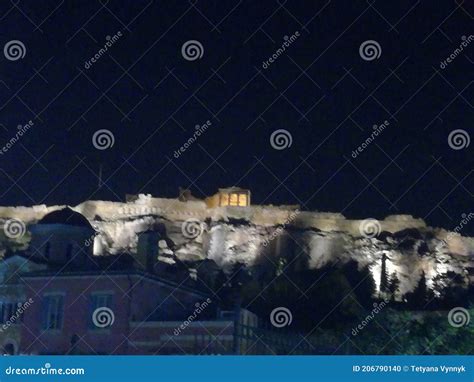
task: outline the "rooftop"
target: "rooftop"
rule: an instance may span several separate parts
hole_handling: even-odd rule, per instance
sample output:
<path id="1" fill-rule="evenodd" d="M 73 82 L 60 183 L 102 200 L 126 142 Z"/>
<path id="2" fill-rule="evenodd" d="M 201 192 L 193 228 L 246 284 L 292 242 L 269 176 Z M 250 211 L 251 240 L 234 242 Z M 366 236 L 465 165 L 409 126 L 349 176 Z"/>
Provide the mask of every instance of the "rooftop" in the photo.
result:
<path id="1" fill-rule="evenodd" d="M 43 225 L 56 224 L 68 225 L 72 226 L 83 227 L 93 230 L 93 228 L 86 217 L 79 213 L 74 211 L 71 208 L 67 207 L 62 209 L 54 211 L 45 215 L 37 224 Z"/>

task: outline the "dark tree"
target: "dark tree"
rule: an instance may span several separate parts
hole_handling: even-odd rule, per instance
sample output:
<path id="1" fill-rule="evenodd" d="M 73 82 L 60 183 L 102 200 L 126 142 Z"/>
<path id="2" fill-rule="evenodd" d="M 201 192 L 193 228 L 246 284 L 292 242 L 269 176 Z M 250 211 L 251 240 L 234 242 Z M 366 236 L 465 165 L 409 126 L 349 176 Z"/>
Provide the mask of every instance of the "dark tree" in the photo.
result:
<path id="1" fill-rule="evenodd" d="M 351 261 L 343 267 L 343 271 L 353 290 L 358 300 L 361 305 L 367 308 L 372 307 L 373 301 L 373 297 L 375 293 L 375 282 L 369 267 L 365 267 L 360 270 L 358 268 L 358 263 L 355 261 Z"/>
<path id="2" fill-rule="evenodd" d="M 400 282 L 395 272 L 393 272 L 390 278 L 390 281 L 388 287 L 388 291 L 390 295 L 391 300 L 394 301 L 396 295 L 399 290 Z"/>
<path id="3" fill-rule="evenodd" d="M 384 293 L 388 292 L 388 288 L 389 284 L 388 275 L 386 267 L 387 256 L 386 256 L 385 252 L 382 257 L 381 271 L 380 286 L 380 292 Z"/>
<path id="4" fill-rule="evenodd" d="M 420 309 L 425 309 L 427 304 L 431 300 L 432 292 L 428 290 L 426 280 L 426 276 L 423 270 L 417 285 L 413 292 L 410 293 L 406 296 L 408 304 L 411 308 Z"/>
<path id="5" fill-rule="evenodd" d="M 440 308 L 449 308 L 455 306 L 462 306 L 469 300 L 469 296 L 465 281 L 462 275 L 451 271 L 446 272 L 448 273 L 437 275 L 434 279 L 434 289 L 437 293 L 437 301 Z"/>

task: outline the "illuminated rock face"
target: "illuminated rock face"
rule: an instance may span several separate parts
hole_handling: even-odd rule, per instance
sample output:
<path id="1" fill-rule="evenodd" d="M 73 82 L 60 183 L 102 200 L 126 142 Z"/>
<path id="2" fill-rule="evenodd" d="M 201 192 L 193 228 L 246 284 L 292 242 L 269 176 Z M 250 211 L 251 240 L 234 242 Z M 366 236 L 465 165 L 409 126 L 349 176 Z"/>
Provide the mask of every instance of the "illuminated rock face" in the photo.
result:
<path id="1" fill-rule="evenodd" d="M 177 199 L 152 198 L 142 195 L 132 202 L 124 203 L 97 201 L 87 201 L 73 208 L 87 218 L 98 232 L 94 239 L 94 255 L 127 251 L 136 253 L 139 233 L 160 228 L 165 229 L 169 255 L 174 255 L 181 260 L 189 262 L 205 259 L 211 259 L 224 269 L 229 269 L 237 262 L 252 266 L 262 260 L 280 256 L 294 256 L 301 267 L 315 268 L 354 260 L 362 267 L 369 266 L 379 289 L 383 257 L 385 259 L 385 268 L 388 275 L 396 274 L 400 282 L 400 295 L 413 290 L 424 271 L 429 288 L 435 276 L 453 271 L 469 284 L 469 270 L 474 268 L 474 238 L 465 237 L 439 229 L 427 227 L 424 221 L 407 215 L 390 216 L 381 221 L 349 220 L 340 214 L 298 211 L 295 206 L 209 207 L 204 201 L 194 200 L 184 202 Z M 34 224 L 49 212 L 63 208 L 63 206 L 36 206 L 31 208 L 23 207 L 0 207 L 0 218 L 18 218 L 29 225 Z M 187 231 L 188 225 L 192 225 L 192 230 Z"/>

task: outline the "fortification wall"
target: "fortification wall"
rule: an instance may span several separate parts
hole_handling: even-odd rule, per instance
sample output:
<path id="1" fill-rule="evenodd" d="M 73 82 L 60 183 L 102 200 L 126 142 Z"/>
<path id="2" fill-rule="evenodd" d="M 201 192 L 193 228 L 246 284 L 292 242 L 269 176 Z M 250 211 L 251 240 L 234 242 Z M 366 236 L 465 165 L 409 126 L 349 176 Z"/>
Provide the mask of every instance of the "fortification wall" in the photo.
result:
<path id="1" fill-rule="evenodd" d="M 242 207 L 225 207 L 207 208 L 205 201 L 180 201 L 176 199 L 156 198 L 146 195 L 140 195 L 138 199 L 133 202 L 86 201 L 72 208 L 92 221 L 99 218 L 106 221 L 130 219 L 148 215 L 157 215 L 172 221 L 184 221 L 190 219 L 196 219 L 202 221 L 209 219 L 213 221 L 245 220 L 251 224 L 263 226 L 292 225 L 300 228 L 313 229 L 324 231 L 342 231 L 355 235 L 359 234 L 360 226 L 363 220 L 351 220 L 338 213 L 299 211 L 296 206 L 275 206 L 271 205 Z M 0 207 L 0 217 L 5 219 L 14 217 L 23 221 L 27 224 L 34 223 L 50 212 L 66 207 L 61 205 L 53 206 L 40 205 L 29 207 Z M 408 215 L 391 215 L 379 221 L 382 231 L 395 232 L 409 228 L 421 229 L 426 227 L 426 223 L 422 219 L 418 219 Z"/>

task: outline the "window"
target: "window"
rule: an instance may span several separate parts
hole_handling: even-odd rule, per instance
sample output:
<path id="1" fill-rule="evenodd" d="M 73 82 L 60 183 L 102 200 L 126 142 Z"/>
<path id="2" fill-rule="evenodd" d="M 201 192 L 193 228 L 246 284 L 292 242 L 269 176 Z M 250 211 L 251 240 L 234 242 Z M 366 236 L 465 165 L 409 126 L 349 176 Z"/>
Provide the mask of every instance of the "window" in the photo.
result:
<path id="1" fill-rule="evenodd" d="M 42 326 L 43 330 L 58 330 L 62 329 L 63 317 L 63 295 L 49 295 L 44 297 L 43 302 L 43 309 Z"/>
<path id="2" fill-rule="evenodd" d="M 10 303 L 5 302 L 1 303 L 0 309 L 1 315 L 0 313 L 1 322 L 2 324 L 7 322 L 9 320 L 13 313 L 13 307 L 11 303 Z"/>
<path id="3" fill-rule="evenodd" d="M 89 328 L 92 329 L 102 329 L 95 325 L 92 318 L 95 310 L 101 308 L 107 308 L 111 309 L 112 307 L 112 294 L 108 293 L 97 293 L 91 295 L 91 308 L 89 316 Z"/>
<path id="4" fill-rule="evenodd" d="M 245 194 L 240 194 L 239 197 L 239 206 L 247 206 L 248 204 L 247 199 L 247 195 Z"/>
<path id="5" fill-rule="evenodd" d="M 229 205 L 232 206 L 238 206 L 238 194 L 234 193 L 232 193 L 231 195 L 230 193 L 229 201 Z"/>
<path id="6" fill-rule="evenodd" d="M 24 309 L 20 310 L 24 303 L 18 302 L 0 302 L 0 323 L 3 324 L 10 322 L 10 324 L 14 324 L 23 321 Z"/>
<path id="7" fill-rule="evenodd" d="M 220 204 L 221 206 L 225 206 L 229 205 L 229 195 L 224 193 L 221 193 L 220 195 L 221 201 L 220 199 Z"/>
<path id="8" fill-rule="evenodd" d="M 14 312 L 14 304 L 10 303 L 4 303 L 2 304 L 3 310 L 3 323 L 5 323 L 13 316 Z"/>
<path id="9" fill-rule="evenodd" d="M 220 201 L 219 199 L 220 206 L 248 206 L 249 204 L 249 196 L 247 193 L 243 192 L 233 192 L 231 193 L 221 193 L 220 196 Z"/>

